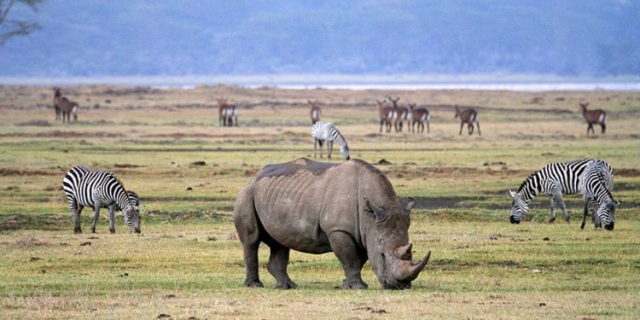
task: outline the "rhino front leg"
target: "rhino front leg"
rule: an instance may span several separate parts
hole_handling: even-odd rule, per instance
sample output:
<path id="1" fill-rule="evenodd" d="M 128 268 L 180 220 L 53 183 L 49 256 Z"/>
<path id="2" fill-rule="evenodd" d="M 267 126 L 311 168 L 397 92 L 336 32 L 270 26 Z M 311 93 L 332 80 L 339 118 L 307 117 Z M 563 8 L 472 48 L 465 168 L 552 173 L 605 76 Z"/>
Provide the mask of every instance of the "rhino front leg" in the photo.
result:
<path id="1" fill-rule="evenodd" d="M 361 270 L 364 264 L 364 260 L 358 253 L 357 245 L 351 235 L 340 231 L 337 231 L 330 234 L 329 238 L 330 246 L 342 265 L 346 278 L 343 282 L 342 287 L 344 289 L 367 289 L 368 285 L 361 279 Z"/>
<path id="2" fill-rule="evenodd" d="M 267 268 L 270 273 L 276 278 L 276 284 L 275 288 L 282 289 L 293 289 L 299 286 L 291 280 L 288 275 L 287 270 L 287 265 L 288 267 L 290 249 L 282 246 L 278 244 L 271 244 L 271 252 Z"/>

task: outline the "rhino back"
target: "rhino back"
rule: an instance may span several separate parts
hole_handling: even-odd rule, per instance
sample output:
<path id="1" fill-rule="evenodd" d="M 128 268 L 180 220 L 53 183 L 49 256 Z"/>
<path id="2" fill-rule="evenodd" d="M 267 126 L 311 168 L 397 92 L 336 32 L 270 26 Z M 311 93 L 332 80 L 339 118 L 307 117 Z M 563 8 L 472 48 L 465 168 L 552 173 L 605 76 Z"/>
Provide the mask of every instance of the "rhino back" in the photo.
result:
<path id="1" fill-rule="evenodd" d="M 321 163 L 302 158 L 287 163 L 268 165 L 257 175 L 253 185 L 253 194 L 256 212 L 262 225 L 269 236 L 279 243 L 294 250 L 311 253 L 322 253 L 331 251 L 328 240 L 328 234 L 335 231 L 341 231 L 353 234 L 358 233 L 358 181 L 357 166 L 352 163 L 335 164 Z"/>

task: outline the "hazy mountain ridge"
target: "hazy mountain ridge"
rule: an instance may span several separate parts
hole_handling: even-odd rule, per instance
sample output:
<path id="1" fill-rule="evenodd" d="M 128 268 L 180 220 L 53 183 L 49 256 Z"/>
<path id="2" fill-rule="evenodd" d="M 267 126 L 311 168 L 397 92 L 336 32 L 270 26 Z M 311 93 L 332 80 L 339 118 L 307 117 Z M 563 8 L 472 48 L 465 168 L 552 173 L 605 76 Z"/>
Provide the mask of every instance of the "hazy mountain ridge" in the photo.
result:
<path id="1" fill-rule="evenodd" d="M 170 75 L 331 73 L 364 74 L 437 74 L 482 73 L 553 74 L 571 76 L 640 75 L 640 1 L 483 1 L 361 1 L 353 4 L 341 1 L 308 2 L 290 1 L 229 1 L 215 3 L 200 1 L 168 1 L 148 3 L 138 0 L 110 4 L 96 0 L 86 0 L 63 5 L 60 1 L 48 1 L 35 16 L 44 29 L 26 38 L 16 38 L 0 49 L 0 75 L 13 76 Z"/>

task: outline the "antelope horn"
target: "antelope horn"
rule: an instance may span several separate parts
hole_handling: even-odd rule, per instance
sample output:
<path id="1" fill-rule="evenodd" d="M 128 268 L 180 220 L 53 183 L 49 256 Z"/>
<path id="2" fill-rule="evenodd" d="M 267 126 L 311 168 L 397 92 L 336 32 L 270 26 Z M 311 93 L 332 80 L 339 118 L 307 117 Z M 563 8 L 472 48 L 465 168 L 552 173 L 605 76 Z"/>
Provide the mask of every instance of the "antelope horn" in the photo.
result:
<path id="1" fill-rule="evenodd" d="M 412 281 L 417 278 L 420 273 L 426 266 L 430 258 L 431 252 L 430 250 L 426 256 L 425 256 L 423 260 L 418 263 L 414 264 L 413 262 L 408 262 L 409 265 L 404 265 L 397 271 L 395 275 L 394 275 L 396 279 L 404 282 L 408 282 Z"/>

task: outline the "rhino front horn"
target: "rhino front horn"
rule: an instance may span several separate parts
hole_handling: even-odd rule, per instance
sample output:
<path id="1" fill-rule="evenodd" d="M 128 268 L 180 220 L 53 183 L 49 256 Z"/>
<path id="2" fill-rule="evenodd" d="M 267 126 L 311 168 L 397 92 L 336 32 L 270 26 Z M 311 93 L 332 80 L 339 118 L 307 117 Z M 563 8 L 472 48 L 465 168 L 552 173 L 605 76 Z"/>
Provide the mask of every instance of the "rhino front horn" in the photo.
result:
<path id="1" fill-rule="evenodd" d="M 404 282 L 408 282 L 412 281 L 417 278 L 420 273 L 426 266 L 430 258 L 431 252 L 430 250 L 426 256 L 425 256 L 423 260 L 418 263 L 414 263 L 409 261 L 401 268 L 396 276 L 396 279 Z"/>

